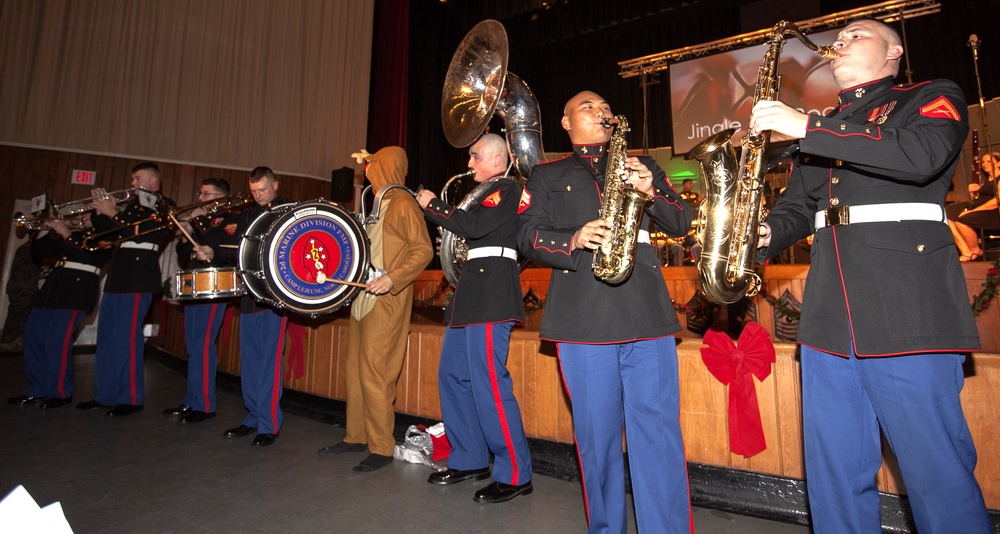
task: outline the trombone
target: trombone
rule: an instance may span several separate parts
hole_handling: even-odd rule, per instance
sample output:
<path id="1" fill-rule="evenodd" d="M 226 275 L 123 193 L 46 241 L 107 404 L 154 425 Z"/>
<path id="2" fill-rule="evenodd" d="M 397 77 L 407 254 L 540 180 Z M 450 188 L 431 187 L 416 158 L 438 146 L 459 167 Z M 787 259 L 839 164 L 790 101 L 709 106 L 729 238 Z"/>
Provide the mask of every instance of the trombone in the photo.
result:
<path id="1" fill-rule="evenodd" d="M 30 217 L 20 212 L 16 212 L 13 217 L 12 223 L 18 228 L 24 228 L 29 231 L 37 231 L 50 229 L 44 224 L 48 221 L 62 221 L 71 232 L 85 229 L 83 216 L 87 212 L 82 212 L 70 217 L 61 217 L 57 216 L 53 217 L 39 216 Z"/>
<path id="2" fill-rule="evenodd" d="M 159 209 L 148 217 L 129 223 L 121 227 L 95 233 L 91 232 L 83 236 L 82 247 L 91 252 L 108 249 L 123 242 L 131 240 L 141 236 L 173 228 L 178 215 L 199 208 L 203 208 L 206 215 L 213 215 L 218 212 L 239 210 L 253 203 L 255 199 L 249 194 L 239 194 L 178 207 L 170 206 L 164 203 L 160 204 Z M 118 235 L 113 241 L 105 241 L 104 239 Z M 148 223 L 154 223 L 141 230 L 141 226 Z M 131 228 L 135 228 L 135 232 L 125 233 Z"/>

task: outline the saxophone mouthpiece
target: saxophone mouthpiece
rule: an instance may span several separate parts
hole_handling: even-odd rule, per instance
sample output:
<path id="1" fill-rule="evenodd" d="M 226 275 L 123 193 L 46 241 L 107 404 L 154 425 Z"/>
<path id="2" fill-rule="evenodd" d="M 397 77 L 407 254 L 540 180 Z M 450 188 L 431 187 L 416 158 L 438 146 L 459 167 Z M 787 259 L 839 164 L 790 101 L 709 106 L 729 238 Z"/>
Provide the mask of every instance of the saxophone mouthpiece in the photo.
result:
<path id="1" fill-rule="evenodd" d="M 841 53 L 840 55 L 833 46 L 824 46 L 819 49 L 818 52 L 821 56 L 827 59 L 832 60 L 841 57 Z"/>
<path id="2" fill-rule="evenodd" d="M 601 124 L 605 129 L 609 129 L 613 126 L 618 124 L 621 122 L 617 118 L 609 117 L 603 117 Z"/>

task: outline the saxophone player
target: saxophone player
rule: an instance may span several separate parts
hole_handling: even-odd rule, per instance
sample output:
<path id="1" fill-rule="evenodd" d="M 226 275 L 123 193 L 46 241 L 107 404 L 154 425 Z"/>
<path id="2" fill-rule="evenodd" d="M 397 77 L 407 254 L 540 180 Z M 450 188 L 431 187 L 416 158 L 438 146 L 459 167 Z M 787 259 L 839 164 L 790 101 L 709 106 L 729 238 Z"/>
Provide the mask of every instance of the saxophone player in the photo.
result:
<path id="1" fill-rule="evenodd" d="M 572 97 L 565 106 L 561 122 L 573 145 L 573 155 L 535 166 L 521 202 L 519 249 L 525 256 L 552 267 L 551 280 L 539 337 L 556 343 L 563 381 L 572 403 L 575 438 L 580 457 L 590 532 L 626 532 L 626 512 L 622 428 L 625 424 L 638 530 L 642 532 L 688 532 L 692 521 L 679 413 L 678 367 L 674 334 L 681 330 L 647 232 L 640 231 L 632 275 L 616 285 L 598 280 L 592 270 L 593 253 L 612 233 L 607 221 L 594 218 L 601 208 L 607 160 L 617 156 L 605 153 L 613 132 L 604 120 L 613 118 L 609 104 L 597 94 L 587 90 Z M 668 235 L 683 236 L 691 226 L 692 210 L 665 179 L 665 174 L 648 156 L 626 158 L 628 185 L 653 197 L 642 213 L 639 228 L 649 228 L 649 220 Z"/>
<path id="2" fill-rule="evenodd" d="M 797 140 L 799 147 L 787 187 L 761 228 L 757 260 L 771 259 L 796 241 L 815 232 L 800 325 L 804 453 L 811 519 L 815 533 L 880 532 L 880 502 L 875 476 L 881 464 L 880 427 L 897 458 L 918 532 L 991 532 L 981 490 L 973 474 L 977 455 L 959 400 L 966 352 L 978 350 L 981 344 L 969 304 L 965 282 L 943 207 L 957 160 L 968 131 L 966 104 L 959 86 L 947 80 L 895 85 L 903 50 L 899 36 L 888 24 L 865 18 L 846 25 L 833 44 L 840 56 L 830 62 L 839 89 L 839 105 L 827 117 L 803 114 L 778 101 L 760 101 L 754 106 L 749 125 L 754 132 L 770 131 Z"/>

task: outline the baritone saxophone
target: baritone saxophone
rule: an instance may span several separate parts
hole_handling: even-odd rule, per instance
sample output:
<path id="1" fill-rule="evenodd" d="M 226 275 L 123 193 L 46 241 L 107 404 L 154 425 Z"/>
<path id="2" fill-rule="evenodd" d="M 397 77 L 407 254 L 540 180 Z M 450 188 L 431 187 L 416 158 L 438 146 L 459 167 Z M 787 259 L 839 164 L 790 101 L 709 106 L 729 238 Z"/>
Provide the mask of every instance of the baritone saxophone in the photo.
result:
<path id="1" fill-rule="evenodd" d="M 737 129 L 728 129 L 704 140 L 694 147 L 685 158 L 698 160 L 707 185 L 707 194 L 699 209 L 696 239 L 703 246 L 698 266 L 703 291 L 708 298 L 718 304 L 730 304 L 745 296 L 756 296 L 762 282 L 754 267 L 762 207 L 766 158 L 770 137 L 770 131 L 758 133 L 750 132 L 743 137 L 741 154 L 738 161 L 730 139 Z M 777 69 L 786 33 L 791 34 L 813 51 L 830 60 L 840 56 L 832 46 L 821 47 L 811 42 L 793 23 L 782 21 L 774 26 L 769 34 L 769 46 L 759 70 L 753 97 L 753 105 L 762 100 L 777 100 L 780 81 Z"/>

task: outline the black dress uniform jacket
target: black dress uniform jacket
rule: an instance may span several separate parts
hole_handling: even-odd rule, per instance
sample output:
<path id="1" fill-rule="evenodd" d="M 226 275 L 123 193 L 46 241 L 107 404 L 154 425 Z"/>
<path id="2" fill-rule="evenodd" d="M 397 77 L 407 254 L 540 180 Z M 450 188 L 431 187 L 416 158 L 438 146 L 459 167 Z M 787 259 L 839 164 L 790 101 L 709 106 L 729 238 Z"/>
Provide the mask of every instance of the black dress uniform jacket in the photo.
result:
<path id="1" fill-rule="evenodd" d="M 494 256 L 469 260 L 465 263 L 452 299 L 445 314 L 448 324 L 454 327 L 476 324 L 511 321 L 524 322 L 524 310 L 519 279 L 519 263 L 515 260 Z M 432 199 L 424 210 L 426 219 L 458 235 L 465 236 L 469 250 L 481 247 L 504 247 L 517 251 L 518 208 L 522 193 L 522 186 L 515 179 L 503 178 L 489 184 L 477 203 L 464 210 L 456 209 L 439 199 Z"/>
<path id="2" fill-rule="evenodd" d="M 254 203 L 240 213 L 237 217 L 237 227 L 234 235 L 237 243 L 244 237 L 251 224 L 260 216 L 274 208 L 291 202 L 280 197 L 276 197 L 272 202 L 265 206 Z M 274 308 L 265 304 L 257 302 L 249 292 L 240 299 L 240 313 L 255 313 Z M 236 264 L 236 259 L 239 251 L 235 249 L 225 248 L 214 249 L 213 257 L 218 260 L 224 265 L 231 265 Z"/>
<path id="3" fill-rule="evenodd" d="M 952 235 L 943 218 L 939 221 L 874 222 L 823 227 L 815 232 L 798 336 L 801 343 L 828 352 L 849 356 L 852 338 L 857 356 L 883 356 L 925 352 L 961 352 L 979 349 L 980 344 Z M 758 259 L 770 258 L 814 231 L 814 213 L 831 207 L 895 203 L 929 203 L 943 206 L 960 151 L 968 130 L 966 103 L 958 86 L 945 80 L 894 86 L 890 77 L 840 92 L 838 108 L 828 117 L 811 116 L 786 189 L 767 219 L 772 231 L 770 246 L 759 251 Z"/>
<path id="4" fill-rule="evenodd" d="M 120 231 L 110 233 L 103 241 L 109 242 L 121 239 L 134 243 L 156 245 L 156 249 L 123 247 L 119 245 L 113 248 L 111 263 L 104 289 L 105 293 L 161 293 L 163 282 L 158 260 L 159 246 L 167 236 L 171 229 L 163 222 L 164 215 L 142 205 L 136 196 L 126 206 L 124 210 L 110 218 L 96 211 L 91 220 L 97 233 L 115 230 Z M 160 212 L 164 211 L 167 206 L 174 206 L 174 202 L 168 198 L 160 196 L 159 200 Z M 143 235 L 137 235 L 159 227 L 163 228 Z M 132 224 L 140 221 L 146 221 L 139 224 Z"/>
<path id="5" fill-rule="evenodd" d="M 90 313 L 94 310 L 99 296 L 99 272 L 107 262 L 110 256 L 110 251 L 100 251 L 92 253 L 78 247 L 79 238 L 72 240 L 64 239 L 53 232 L 32 241 L 32 255 L 37 258 L 60 258 L 46 278 L 44 283 L 32 302 L 32 307 L 43 309 L 64 310 L 78 310 Z M 72 262 L 95 267 L 98 273 L 64 266 L 65 262 Z"/>
<path id="6" fill-rule="evenodd" d="M 592 270 L 593 252 L 585 249 L 571 250 L 573 234 L 585 224 L 598 218 L 602 197 L 604 156 L 597 156 L 604 146 L 574 146 L 575 155 L 537 165 L 527 183 L 524 202 L 527 206 L 520 215 L 519 248 L 525 256 L 553 267 L 539 336 L 546 340 L 588 343 L 618 343 L 662 337 L 682 330 L 660 269 L 660 262 L 649 243 L 638 244 L 634 269 L 629 278 L 617 286 L 608 285 L 595 277 Z M 650 218 L 656 227 L 671 236 L 682 236 L 691 228 L 692 211 L 668 183 L 663 172 L 651 157 L 641 155 L 640 160 L 652 171 L 655 197 L 645 210 L 640 228 L 649 228 Z"/>
<path id="7" fill-rule="evenodd" d="M 210 216 L 202 215 L 189 220 L 195 238 L 199 245 L 212 247 L 214 251 L 223 249 L 220 245 L 238 245 L 241 238 L 238 226 L 238 215 L 227 212 Z M 178 242 L 176 249 L 179 260 L 186 269 L 200 269 L 216 267 L 229 267 L 233 265 L 234 258 L 230 255 L 214 254 L 211 261 L 200 260 L 193 256 L 193 244 L 186 240 Z"/>

